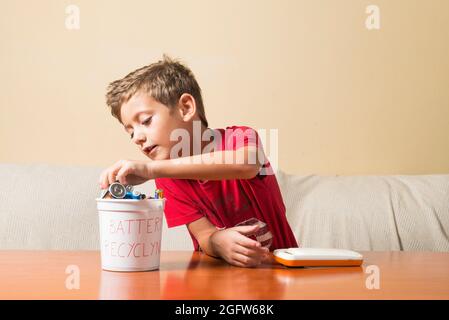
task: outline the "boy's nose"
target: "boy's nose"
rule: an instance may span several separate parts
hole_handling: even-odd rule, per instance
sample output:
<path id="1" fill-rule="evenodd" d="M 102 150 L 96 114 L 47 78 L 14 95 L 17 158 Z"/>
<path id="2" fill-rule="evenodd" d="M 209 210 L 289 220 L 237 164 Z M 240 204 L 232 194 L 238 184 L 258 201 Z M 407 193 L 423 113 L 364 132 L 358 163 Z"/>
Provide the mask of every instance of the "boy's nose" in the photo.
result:
<path id="1" fill-rule="evenodd" d="M 140 144 L 146 140 L 146 138 L 143 132 L 135 132 L 134 135 L 133 139 L 134 143 L 139 144 Z"/>

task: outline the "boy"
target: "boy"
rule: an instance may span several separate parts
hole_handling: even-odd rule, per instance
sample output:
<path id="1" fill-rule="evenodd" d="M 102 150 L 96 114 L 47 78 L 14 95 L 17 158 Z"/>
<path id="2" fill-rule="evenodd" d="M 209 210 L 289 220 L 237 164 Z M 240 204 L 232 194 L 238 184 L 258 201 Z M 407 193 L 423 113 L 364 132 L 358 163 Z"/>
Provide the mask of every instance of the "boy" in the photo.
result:
<path id="1" fill-rule="evenodd" d="M 166 200 L 165 215 L 169 227 L 186 224 L 196 250 L 202 250 L 208 255 L 221 258 L 233 265 L 243 267 L 253 267 L 270 260 L 269 250 L 298 246 L 286 218 L 285 208 L 276 178 L 271 169 L 270 163 L 266 160 L 257 132 L 251 128 L 234 126 L 223 129 L 210 129 L 206 118 L 199 85 L 190 69 L 164 55 L 163 60 L 138 69 L 123 78 L 110 83 L 106 96 L 107 104 L 111 109 L 111 114 L 120 121 L 132 140 L 150 160 L 146 161 L 121 160 L 102 172 L 99 183 L 103 189 L 117 180 L 122 183 L 136 185 L 153 178 L 157 188 L 163 189 Z M 262 221 L 254 225 L 236 225 L 252 218 Z M 209 141 L 203 137 L 209 136 Z"/>

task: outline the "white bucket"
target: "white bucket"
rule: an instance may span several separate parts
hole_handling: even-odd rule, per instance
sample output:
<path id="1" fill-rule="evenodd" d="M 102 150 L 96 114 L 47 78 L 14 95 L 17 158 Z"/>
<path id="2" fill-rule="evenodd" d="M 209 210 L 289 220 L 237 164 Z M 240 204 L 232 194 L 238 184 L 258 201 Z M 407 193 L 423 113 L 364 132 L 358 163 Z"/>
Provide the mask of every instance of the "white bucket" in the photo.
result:
<path id="1" fill-rule="evenodd" d="M 103 270 L 114 271 L 145 271 L 158 269 L 160 264 L 160 252 L 161 244 L 163 211 L 165 204 L 165 199 L 146 199 L 142 200 L 128 199 L 96 199 L 99 216 L 99 221 L 101 253 L 101 264 Z"/>

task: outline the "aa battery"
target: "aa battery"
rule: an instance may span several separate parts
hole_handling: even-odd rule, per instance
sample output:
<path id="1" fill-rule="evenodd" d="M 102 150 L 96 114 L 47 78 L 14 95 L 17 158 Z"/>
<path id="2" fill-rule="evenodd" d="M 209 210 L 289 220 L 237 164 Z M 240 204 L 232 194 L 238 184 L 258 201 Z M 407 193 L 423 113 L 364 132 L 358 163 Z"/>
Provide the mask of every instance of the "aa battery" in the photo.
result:
<path id="1" fill-rule="evenodd" d="M 157 199 L 162 199 L 163 197 L 163 190 L 161 189 L 157 189 L 155 190 L 155 194 L 154 198 Z"/>

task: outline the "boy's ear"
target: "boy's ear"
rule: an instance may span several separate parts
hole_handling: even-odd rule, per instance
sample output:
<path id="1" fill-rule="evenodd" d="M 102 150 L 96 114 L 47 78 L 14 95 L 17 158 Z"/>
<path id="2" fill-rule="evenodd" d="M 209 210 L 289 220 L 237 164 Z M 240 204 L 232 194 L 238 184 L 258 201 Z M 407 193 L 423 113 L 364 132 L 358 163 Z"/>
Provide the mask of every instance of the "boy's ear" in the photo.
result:
<path id="1" fill-rule="evenodd" d="M 196 105 L 195 100 L 193 96 L 187 93 L 183 93 L 185 94 L 182 94 L 180 98 L 179 97 L 178 105 L 181 117 L 186 122 L 192 120 L 196 113 Z"/>

